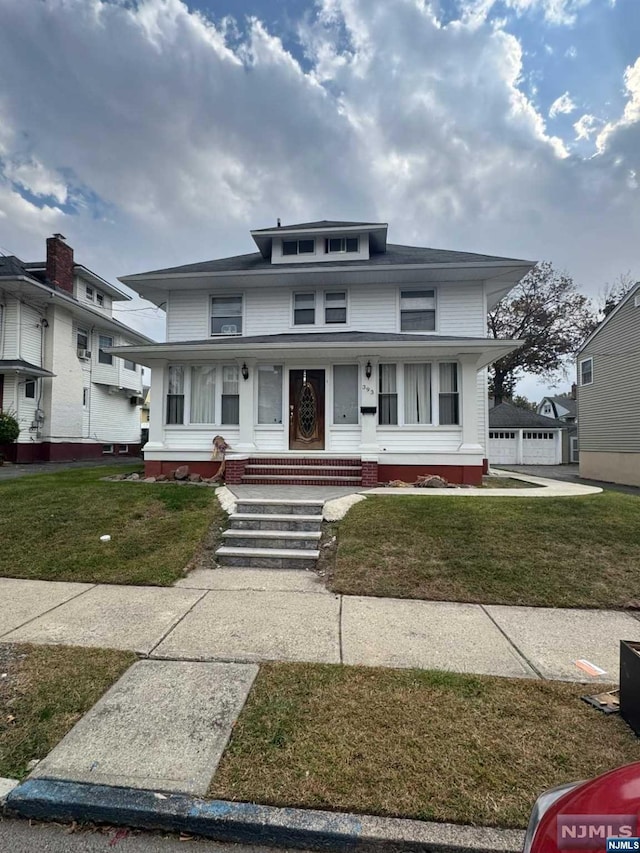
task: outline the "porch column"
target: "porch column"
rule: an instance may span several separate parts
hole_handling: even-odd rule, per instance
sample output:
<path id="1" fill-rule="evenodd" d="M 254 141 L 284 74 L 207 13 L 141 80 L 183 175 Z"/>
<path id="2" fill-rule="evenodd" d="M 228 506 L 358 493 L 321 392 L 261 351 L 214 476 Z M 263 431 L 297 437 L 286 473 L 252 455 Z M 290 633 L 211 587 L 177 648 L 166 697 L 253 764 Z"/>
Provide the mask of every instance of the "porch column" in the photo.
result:
<path id="1" fill-rule="evenodd" d="M 478 418 L 479 404 L 477 386 L 477 368 L 476 355 L 461 355 L 459 358 L 461 378 L 460 382 L 462 442 L 458 450 L 476 453 L 483 453 L 483 448 L 479 442 L 478 425 Z"/>
<path id="2" fill-rule="evenodd" d="M 360 392 L 359 399 L 361 408 L 369 409 L 376 408 L 375 413 L 366 413 L 360 412 L 361 434 L 360 453 L 365 454 L 376 454 L 379 450 L 377 434 L 378 415 L 377 411 L 378 401 L 378 359 L 364 357 L 359 359 L 360 371 Z M 367 364 L 371 364 L 371 377 L 367 378 L 366 373 Z"/>
<path id="3" fill-rule="evenodd" d="M 257 371 L 255 359 L 243 359 L 238 361 L 239 373 L 239 441 L 231 450 L 243 453 L 255 451 L 254 396 L 257 385 Z M 248 377 L 246 381 L 242 376 L 242 367 L 245 363 L 248 370 Z"/>
<path id="4" fill-rule="evenodd" d="M 151 369 L 149 420 L 149 435 L 145 450 L 154 450 L 163 449 L 164 443 L 165 399 L 165 390 L 166 364 L 162 362 L 155 362 L 150 365 Z"/>

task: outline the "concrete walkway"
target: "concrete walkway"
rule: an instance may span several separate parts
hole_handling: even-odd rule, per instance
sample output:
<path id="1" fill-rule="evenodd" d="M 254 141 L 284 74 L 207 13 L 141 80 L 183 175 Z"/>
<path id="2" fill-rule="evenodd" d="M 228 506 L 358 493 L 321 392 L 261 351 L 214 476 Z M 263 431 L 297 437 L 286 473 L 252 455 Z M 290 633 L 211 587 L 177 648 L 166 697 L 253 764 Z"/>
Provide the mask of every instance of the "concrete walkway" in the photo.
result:
<path id="1" fill-rule="evenodd" d="M 195 571 L 172 588 L 133 587 L 0 579 L 0 642 L 20 642 L 128 649 L 151 659 L 214 662 L 305 661 L 389 667 L 431 668 L 491 675 L 589 682 L 617 682 L 620 639 L 640 641 L 640 620 L 629 612 L 517 607 L 335 595 L 327 591 L 320 579 L 310 572 L 220 569 Z M 575 663 L 584 658 L 603 670 L 605 674 L 593 680 Z"/>

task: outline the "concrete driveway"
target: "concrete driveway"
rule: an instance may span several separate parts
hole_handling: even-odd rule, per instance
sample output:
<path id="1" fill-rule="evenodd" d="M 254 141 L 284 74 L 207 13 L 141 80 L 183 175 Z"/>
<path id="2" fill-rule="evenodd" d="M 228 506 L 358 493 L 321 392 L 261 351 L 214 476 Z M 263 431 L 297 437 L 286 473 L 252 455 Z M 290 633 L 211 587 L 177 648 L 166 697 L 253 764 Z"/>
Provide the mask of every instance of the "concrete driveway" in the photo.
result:
<path id="1" fill-rule="evenodd" d="M 594 486 L 609 490 L 640 496 L 640 488 L 582 478 L 579 475 L 579 466 L 575 464 L 567 464 L 563 465 L 503 465 L 495 466 L 502 470 L 563 481 L 577 484 Z"/>

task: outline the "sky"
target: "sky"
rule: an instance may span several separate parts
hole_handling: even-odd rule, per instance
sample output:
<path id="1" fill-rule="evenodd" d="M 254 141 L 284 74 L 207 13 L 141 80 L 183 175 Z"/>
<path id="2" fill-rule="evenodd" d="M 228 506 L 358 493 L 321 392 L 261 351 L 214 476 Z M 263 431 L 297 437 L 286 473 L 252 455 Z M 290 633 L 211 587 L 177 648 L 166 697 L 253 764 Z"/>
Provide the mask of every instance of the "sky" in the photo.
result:
<path id="1" fill-rule="evenodd" d="M 0 251 L 29 260 L 43 259 L 45 237 L 63 232 L 79 261 L 107 279 L 152 269 L 254 251 L 249 229 L 325 218 L 388 222 L 391 242 L 550 261 L 593 299 L 622 274 L 640 279 L 640 0 L 218 0 L 0 0 Z M 117 317 L 160 341 L 164 338 L 164 314 L 137 299 L 119 308 Z M 517 390 L 536 400 L 551 386 L 526 377 Z"/>

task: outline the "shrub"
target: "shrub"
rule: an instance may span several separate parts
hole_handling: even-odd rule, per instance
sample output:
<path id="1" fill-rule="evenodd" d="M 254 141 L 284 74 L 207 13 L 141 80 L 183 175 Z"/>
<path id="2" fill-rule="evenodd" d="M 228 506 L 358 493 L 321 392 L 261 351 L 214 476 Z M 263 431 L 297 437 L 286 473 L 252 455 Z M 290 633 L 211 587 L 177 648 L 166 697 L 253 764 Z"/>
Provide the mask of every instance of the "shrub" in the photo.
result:
<path id="1" fill-rule="evenodd" d="M 12 443 L 17 440 L 20 432 L 19 424 L 14 415 L 9 412 L 4 412 L 0 411 L 0 445 L 5 444 Z"/>

